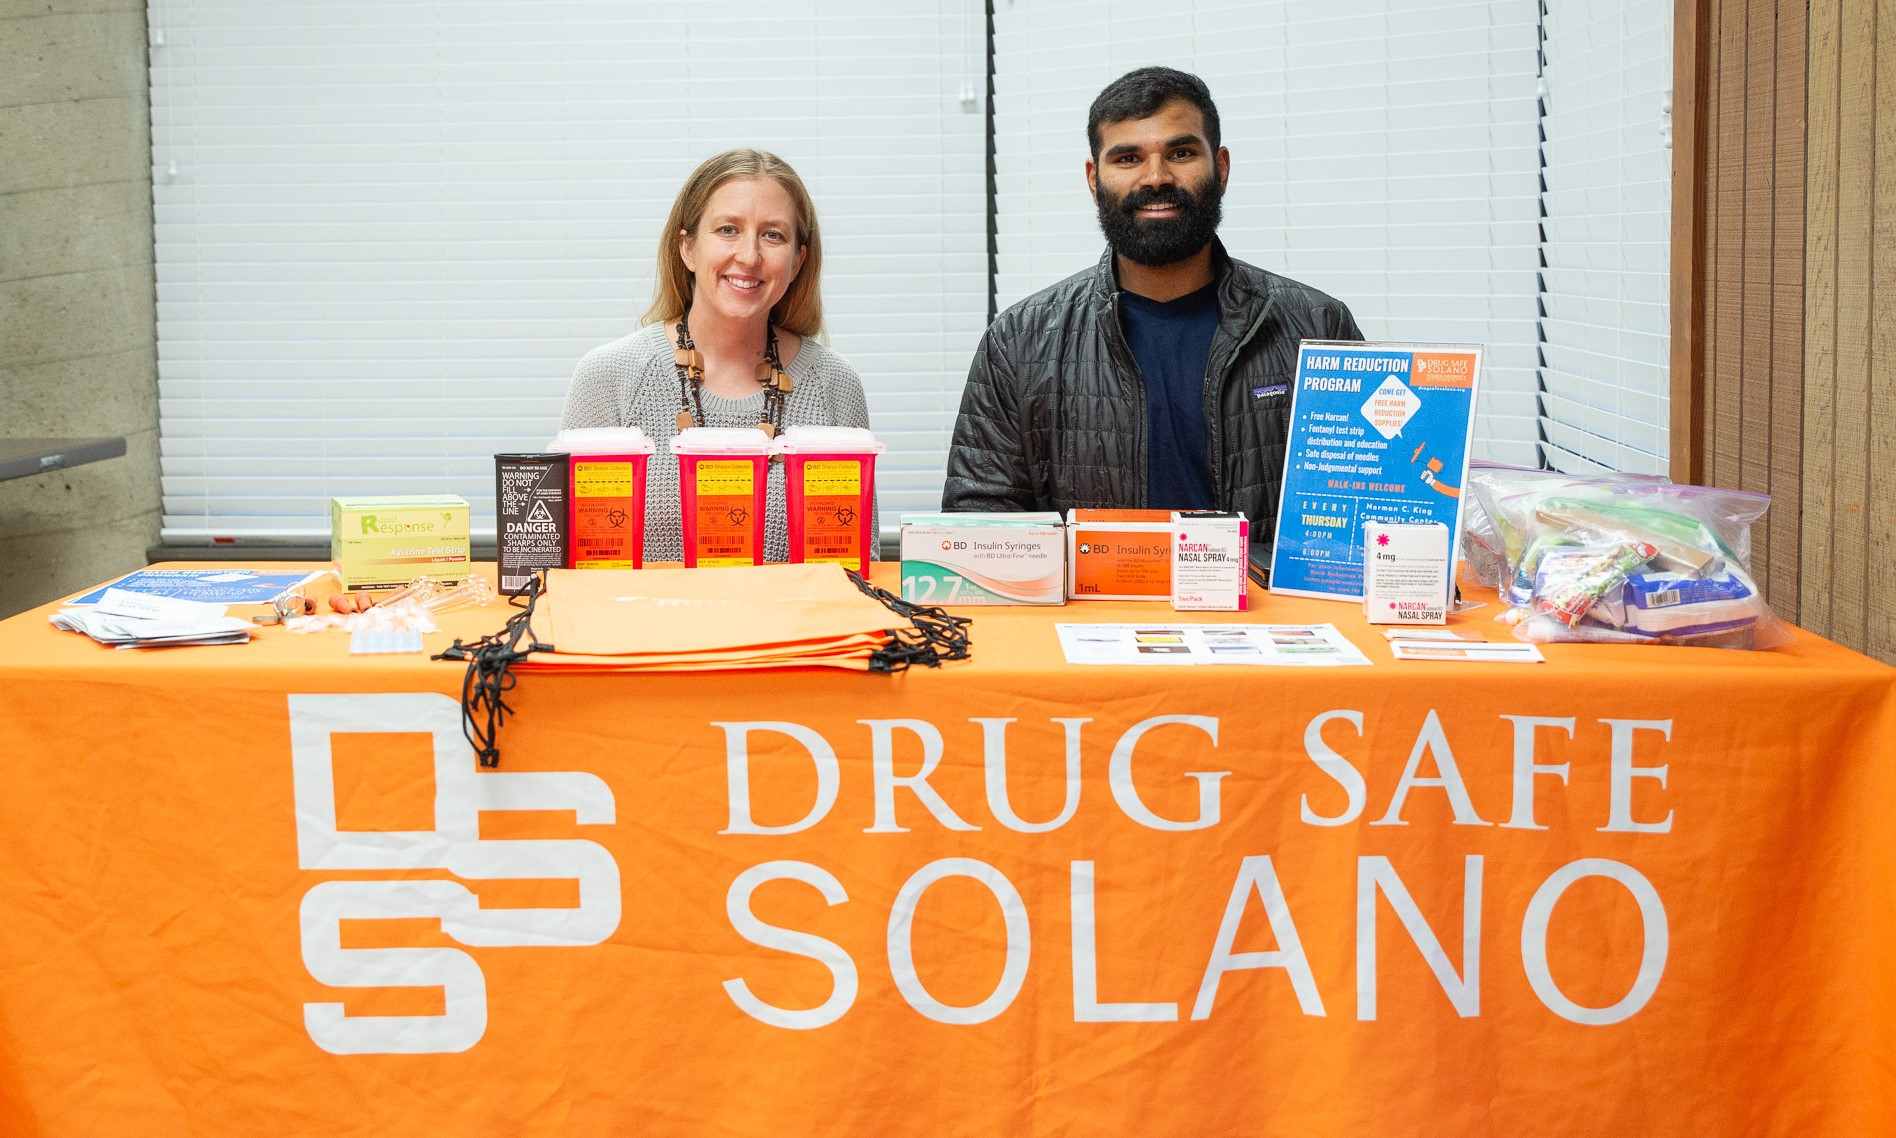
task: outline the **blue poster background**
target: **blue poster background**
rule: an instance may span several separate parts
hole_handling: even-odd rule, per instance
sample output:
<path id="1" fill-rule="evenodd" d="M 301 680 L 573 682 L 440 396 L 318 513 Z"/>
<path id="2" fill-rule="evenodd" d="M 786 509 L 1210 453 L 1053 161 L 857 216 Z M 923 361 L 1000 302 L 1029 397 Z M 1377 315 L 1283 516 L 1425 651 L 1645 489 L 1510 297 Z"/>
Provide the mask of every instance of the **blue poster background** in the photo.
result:
<path id="1" fill-rule="evenodd" d="M 1451 551 L 1459 548 L 1460 490 L 1465 474 L 1479 374 L 1479 347 L 1464 345 L 1306 342 L 1300 349 L 1272 565 L 1270 591 L 1342 599 L 1361 599 L 1363 579 L 1363 525 L 1369 521 L 1441 522 L 1449 527 Z M 1468 386 L 1430 386 L 1414 382 L 1416 353 L 1428 355 L 1473 355 Z M 1379 414 L 1394 434 L 1386 438 L 1375 422 Z"/>

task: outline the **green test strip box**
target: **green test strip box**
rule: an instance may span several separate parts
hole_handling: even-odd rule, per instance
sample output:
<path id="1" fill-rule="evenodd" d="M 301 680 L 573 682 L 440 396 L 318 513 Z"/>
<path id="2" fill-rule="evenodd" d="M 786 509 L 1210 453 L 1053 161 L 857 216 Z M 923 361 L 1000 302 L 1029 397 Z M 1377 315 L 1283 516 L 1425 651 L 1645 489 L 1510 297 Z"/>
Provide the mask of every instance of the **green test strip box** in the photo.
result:
<path id="1" fill-rule="evenodd" d="M 993 513 L 947 512 L 901 515 L 902 599 L 923 604 L 964 605 L 1064 604 L 1065 598 L 1065 527 L 1060 514 L 1049 512 Z"/>
<path id="2" fill-rule="evenodd" d="M 331 501 L 331 553 L 346 589 L 402 586 L 423 575 L 449 584 L 466 579 L 470 566 L 470 520 L 467 500 L 455 495 L 332 497 Z"/>

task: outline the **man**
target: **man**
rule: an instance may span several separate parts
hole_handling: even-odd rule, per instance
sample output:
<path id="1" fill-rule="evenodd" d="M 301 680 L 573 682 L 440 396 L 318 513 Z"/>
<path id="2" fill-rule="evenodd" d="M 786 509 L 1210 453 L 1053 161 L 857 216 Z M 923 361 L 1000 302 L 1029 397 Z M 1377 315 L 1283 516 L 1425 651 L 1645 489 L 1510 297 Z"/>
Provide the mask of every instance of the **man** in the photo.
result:
<path id="1" fill-rule="evenodd" d="M 1012 306 L 993 322 L 973 360 L 949 454 L 943 509 L 1000 511 L 1109 507 L 1242 510 L 1263 540 L 1274 531 L 1298 344 L 1301 339 L 1361 340 L 1361 334 L 1345 305 L 1307 286 L 1233 259 L 1215 237 L 1231 159 L 1220 141 L 1218 112 L 1202 79 L 1167 67 L 1135 69 L 1101 91 L 1089 112 L 1086 175 L 1109 248 L 1099 264 Z"/>

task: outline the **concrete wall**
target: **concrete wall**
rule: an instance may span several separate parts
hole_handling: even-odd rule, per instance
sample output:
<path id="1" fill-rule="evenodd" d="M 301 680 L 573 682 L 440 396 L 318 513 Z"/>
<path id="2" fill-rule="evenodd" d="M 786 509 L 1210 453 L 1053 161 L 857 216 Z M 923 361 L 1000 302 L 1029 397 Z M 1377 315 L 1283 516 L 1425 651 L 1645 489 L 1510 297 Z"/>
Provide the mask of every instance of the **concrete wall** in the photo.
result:
<path id="1" fill-rule="evenodd" d="M 143 0 L 0 0 L 0 409 L 0 436 L 119 436 L 128 440 L 125 457 L 0 483 L 0 616 L 9 615 L 141 564 L 158 531 L 159 497 L 146 15 Z"/>

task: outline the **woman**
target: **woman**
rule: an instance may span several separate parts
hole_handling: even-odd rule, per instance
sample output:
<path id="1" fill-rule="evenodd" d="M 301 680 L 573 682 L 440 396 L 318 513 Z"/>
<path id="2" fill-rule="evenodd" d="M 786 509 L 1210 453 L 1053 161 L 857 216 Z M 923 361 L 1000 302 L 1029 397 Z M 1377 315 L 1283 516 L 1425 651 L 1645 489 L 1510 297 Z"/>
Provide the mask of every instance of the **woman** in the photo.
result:
<path id="1" fill-rule="evenodd" d="M 682 561 L 677 462 L 666 445 L 684 426 L 763 427 L 776 433 L 791 425 L 869 426 L 861 381 L 847 362 L 815 340 L 822 330 L 820 233 L 808 191 L 789 164 L 763 151 L 737 148 L 708 159 L 685 181 L 661 235 L 654 300 L 639 331 L 586 353 L 575 369 L 563 414 L 562 427 L 638 426 L 659 446 L 648 470 L 645 561 Z M 765 549 L 766 561 L 788 560 L 782 464 L 770 464 Z"/>

